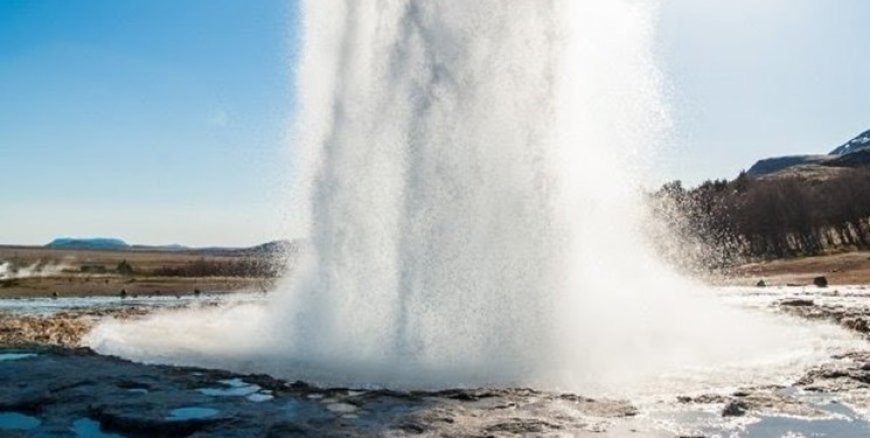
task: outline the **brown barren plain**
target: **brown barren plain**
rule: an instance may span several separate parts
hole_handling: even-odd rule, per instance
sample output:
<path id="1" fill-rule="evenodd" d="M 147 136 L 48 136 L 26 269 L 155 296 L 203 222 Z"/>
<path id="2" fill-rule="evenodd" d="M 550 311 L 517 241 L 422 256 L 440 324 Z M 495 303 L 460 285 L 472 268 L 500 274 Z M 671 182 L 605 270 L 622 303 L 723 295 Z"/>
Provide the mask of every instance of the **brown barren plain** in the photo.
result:
<path id="1" fill-rule="evenodd" d="M 870 285 L 870 251 L 857 251 L 828 255 L 774 260 L 747 264 L 735 268 L 724 283 L 743 285 L 755 285 L 759 280 L 763 280 L 769 286 L 802 285 L 812 285 L 815 277 L 824 276 L 830 285 Z"/>
<path id="2" fill-rule="evenodd" d="M 121 295 L 183 295 L 197 293 L 218 293 L 244 291 L 264 292 L 272 288 L 286 261 L 272 255 L 230 250 L 190 250 L 180 251 L 145 249 L 115 250 L 74 250 L 16 246 L 0 246 L 0 264 L 7 263 L 18 267 L 18 274 L 0 280 L 0 297 L 27 297 Z"/>

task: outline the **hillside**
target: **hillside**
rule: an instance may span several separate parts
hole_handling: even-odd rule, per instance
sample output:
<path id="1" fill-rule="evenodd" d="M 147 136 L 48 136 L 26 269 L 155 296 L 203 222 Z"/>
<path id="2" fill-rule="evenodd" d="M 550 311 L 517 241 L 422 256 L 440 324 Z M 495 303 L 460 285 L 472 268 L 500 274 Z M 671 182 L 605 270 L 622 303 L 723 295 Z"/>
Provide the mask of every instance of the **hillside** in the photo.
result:
<path id="1" fill-rule="evenodd" d="M 775 173 L 797 166 L 803 166 L 823 163 L 832 157 L 828 155 L 799 155 L 795 156 L 786 156 L 769 158 L 760 160 L 753 165 L 747 172 L 748 176 L 758 177 Z"/>
<path id="2" fill-rule="evenodd" d="M 751 260 L 826 254 L 870 249 L 870 134 L 868 130 L 826 155 L 790 156 L 763 159 L 733 180 L 707 181 L 697 187 L 685 189 L 679 181 L 668 183 L 650 197 L 657 217 L 671 236 L 677 236 L 678 244 L 661 250 L 679 263 L 689 263 L 702 267 L 725 267 Z M 656 242 L 671 242 L 667 238 Z"/>
<path id="3" fill-rule="evenodd" d="M 750 177 L 761 178 L 801 177 L 814 181 L 832 178 L 836 177 L 840 172 L 837 168 L 852 168 L 870 165 L 870 129 L 860 134 L 842 145 L 835 148 L 828 154 L 814 155 L 795 155 L 767 158 L 759 160 L 745 173 Z"/>

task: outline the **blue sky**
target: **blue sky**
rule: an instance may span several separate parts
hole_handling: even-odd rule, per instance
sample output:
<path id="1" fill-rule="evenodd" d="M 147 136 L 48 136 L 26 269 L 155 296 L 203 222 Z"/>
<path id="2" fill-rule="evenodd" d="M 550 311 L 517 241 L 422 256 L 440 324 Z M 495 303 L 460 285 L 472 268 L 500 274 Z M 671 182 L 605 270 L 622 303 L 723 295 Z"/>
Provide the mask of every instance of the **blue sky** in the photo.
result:
<path id="1" fill-rule="evenodd" d="M 287 138 L 293 109 L 292 70 L 298 48 L 298 10 L 293 0 L 0 0 L 0 243 L 41 244 L 56 236 L 117 236 L 136 243 L 179 243 L 193 245 L 248 245 L 293 234 L 292 210 L 285 201 L 292 147 Z M 675 124 L 674 134 L 658 162 L 662 180 L 678 178 L 694 184 L 705 178 L 732 177 L 757 159 L 776 154 L 825 152 L 870 126 L 870 2 L 859 0 L 662 0 L 657 48 L 660 64 L 666 75 Z"/>
<path id="2" fill-rule="evenodd" d="M 280 238 L 282 217 L 278 207 L 288 154 L 286 139 L 293 103 L 291 70 L 296 49 L 294 3 L 280 0 L 147 0 L 0 0 L 0 243 L 42 243 L 58 235 L 110 235 L 145 243 L 244 244 Z"/>
<path id="3" fill-rule="evenodd" d="M 670 96 L 675 122 L 675 136 L 669 149 L 664 151 L 662 169 L 665 175 L 695 183 L 707 178 L 733 177 L 760 158 L 777 154 L 826 153 L 870 127 L 870 9 L 870 1 L 860 0 L 663 0 L 659 26 L 659 60 L 670 84 Z"/>

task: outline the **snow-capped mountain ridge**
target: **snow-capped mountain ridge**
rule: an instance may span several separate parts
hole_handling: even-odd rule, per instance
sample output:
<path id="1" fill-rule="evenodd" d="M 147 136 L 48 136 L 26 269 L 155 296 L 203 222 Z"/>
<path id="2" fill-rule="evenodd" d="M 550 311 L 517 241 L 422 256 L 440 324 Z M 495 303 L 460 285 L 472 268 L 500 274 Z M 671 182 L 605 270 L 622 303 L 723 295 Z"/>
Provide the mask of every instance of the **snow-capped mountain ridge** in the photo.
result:
<path id="1" fill-rule="evenodd" d="M 858 150 L 870 148 L 870 130 L 867 130 L 846 143 L 838 147 L 831 152 L 831 155 L 844 155 L 858 151 Z"/>
<path id="2" fill-rule="evenodd" d="M 800 166 L 822 166 L 849 167 L 864 166 L 867 160 L 863 155 L 870 150 L 870 130 L 867 130 L 825 155 L 801 155 L 774 157 L 767 158 L 757 161 L 747 172 L 748 176 L 759 177 L 773 174 Z M 861 153 L 860 157 L 851 154 Z"/>

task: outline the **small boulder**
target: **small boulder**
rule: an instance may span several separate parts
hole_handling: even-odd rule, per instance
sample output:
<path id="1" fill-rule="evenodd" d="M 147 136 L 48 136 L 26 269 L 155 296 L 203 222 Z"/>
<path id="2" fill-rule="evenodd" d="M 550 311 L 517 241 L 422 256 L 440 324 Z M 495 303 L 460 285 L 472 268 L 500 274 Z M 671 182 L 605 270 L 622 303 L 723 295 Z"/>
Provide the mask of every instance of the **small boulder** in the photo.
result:
<path id="1" fill-rule="evenodd" d="M 819 277 L 815 277 L 813 281 L 814 285 L 820 288 L 824 288 L 828 286 L 828 281 L 826 277 L 824 276 L 817 276 Z"/>
<path id="2" fill-rule="evenodd" d="M 763 288 L 767 286 L 765 281 L 762 279 L 756 283 L 756 287 Z"/>
<path id="3" fill-rule="evenodd" d="M 787 299 L 780 302 L 781 306 L 789 306 L 798 307 L 813 306 L 815 301 L 808 299 L 793 298 L 795 299 Z"/>
<path id="4" fill-rule="evenodd" d="M 722 414 L 723 417 L 736 417 L 745 415 L 749 409 L 749 405 L 745 401 L 741 400 L 733 400 L 724 407 Z"/>
<path id="5" fill-rule="evenodd" d="M 847 318 L 842 321 L 842 324 L 848 328 L 862 333 L 866 333 L 870 332 L 870 320 L 863 318 L 858 317 L 854 318 Z"/>

